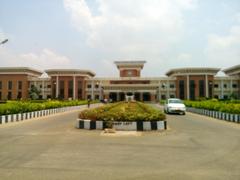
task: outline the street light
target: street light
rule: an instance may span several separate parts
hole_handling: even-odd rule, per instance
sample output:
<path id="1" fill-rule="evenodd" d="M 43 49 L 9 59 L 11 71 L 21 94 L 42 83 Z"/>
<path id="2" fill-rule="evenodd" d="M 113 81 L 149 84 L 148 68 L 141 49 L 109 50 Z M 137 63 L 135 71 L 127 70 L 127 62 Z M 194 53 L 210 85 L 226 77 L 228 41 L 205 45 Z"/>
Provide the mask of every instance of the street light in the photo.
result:
<path id="1" fill-rule="evenodd" d="M 0 44 L 4 44 L 8 42 L 8 39 L 6 39 L 1 42 L 0 43 Z"/>

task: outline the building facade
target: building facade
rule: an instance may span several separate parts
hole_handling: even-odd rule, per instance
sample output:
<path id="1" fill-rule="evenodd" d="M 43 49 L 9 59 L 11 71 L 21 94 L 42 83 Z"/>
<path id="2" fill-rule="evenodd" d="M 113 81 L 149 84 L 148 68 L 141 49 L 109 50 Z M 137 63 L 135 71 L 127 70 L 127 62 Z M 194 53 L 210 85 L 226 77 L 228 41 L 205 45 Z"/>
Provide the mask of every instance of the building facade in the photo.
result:
<path id="1" fill-rule="evenodd" d="M 141 72 L 144 67 L 145 61 L 114 61 L 115 64 L 119 71 L 119 77 L 95 77 L 95 73 L 89 70 L 73 69 L 54 69 L 44 70 L 48 77 L 42 77 L 43 72 L 29 68 L 0 68 L 0 100 L 17 99 L 27 99 L 29 96 L 29 90 L 34 86 L 40 90 L 39 98 L 42 99 L 94 99 L 110 99 L 114 101 L 121 101 L 125 99 L 126 95 L 134 96 L 134 99 L 141 101 L 157 101 L 176 97 L 182 99 L 216 98 L 221 99 L 227 99 L 231 97 L 240 99 L 240 65 L 239 65 L 223 70 L 226 75 L 220 77 L 215 75 L 221 70 L 218 68 L 184 68 L 172 69 L 167 72 L 166 76 L 158 77 L 142 77 Z"/>

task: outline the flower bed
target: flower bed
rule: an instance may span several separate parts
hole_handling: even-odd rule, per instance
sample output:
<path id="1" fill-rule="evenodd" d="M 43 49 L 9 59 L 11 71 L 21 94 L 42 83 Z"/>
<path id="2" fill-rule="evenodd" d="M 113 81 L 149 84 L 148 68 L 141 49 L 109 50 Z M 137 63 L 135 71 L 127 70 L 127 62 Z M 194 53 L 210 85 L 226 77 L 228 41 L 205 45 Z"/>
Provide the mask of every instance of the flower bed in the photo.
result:
<path id="1" fill-rule="evenodd" d="M 79 114 L 79 118 L 82 119 L 86 119 L 98 121 L 98 120 L 107 121 L 160 121 L 165 120 L 165 114 L 158 110 L 153 108 L 148 105 L 138 102 L 120 102 L 118 103 L 110 104 L 105 106 L 93 109 L 83 111 Z"/>
<path id="2" fill-rule="evenodd" d="M 227 113 L 234 114 L 240 114 L 240 102 L 238 101 L 219 101 L 215 99 L 211 100 L 199 101 L 184 101 L 184 102 L 187 107 L 191 107 L 201 109 L 211 110 L 216 111 Z"/>
<path id="3" fill-rule="evenodd" d="M 0 104 L 0 115 L 4 115 L 22 113 L 36 111 L 48 109 L 58 108 L 62 107 L 73 106 L 77 106 L 87 104 L 87 101 L 80 101 L 76 100 L 70 101 L 62 101 L 53 100 L 49 101 L 9 101 L 5 104 Z"/>

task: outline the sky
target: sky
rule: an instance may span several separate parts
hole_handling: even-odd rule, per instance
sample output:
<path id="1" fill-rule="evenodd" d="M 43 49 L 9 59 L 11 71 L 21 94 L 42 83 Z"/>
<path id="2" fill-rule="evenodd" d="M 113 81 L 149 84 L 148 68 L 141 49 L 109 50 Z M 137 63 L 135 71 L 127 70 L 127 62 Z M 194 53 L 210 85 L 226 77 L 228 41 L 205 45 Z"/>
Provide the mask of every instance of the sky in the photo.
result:
<path id="1" fill-rule="evenodd" d="M 119 76 L 118 71 L 114 64 L 114 61 L 125 60 L 144 60 L 147 62 L 142 72 L 142 76 L 164 76 L 168 69 L 186 67 L 215 67 L 223 69 L 240 64 L 240 0 L 121 0 L 8 0 L 0 0 L 0 40 L 9 39 L 8 43 L 0 45 L 0 67 L 15 66 L 31 67 L 41 70 L 57 68 L 68 68 L 87 69 L 95 72 L 97 76 L 103 77 L 114 76 Z"/>

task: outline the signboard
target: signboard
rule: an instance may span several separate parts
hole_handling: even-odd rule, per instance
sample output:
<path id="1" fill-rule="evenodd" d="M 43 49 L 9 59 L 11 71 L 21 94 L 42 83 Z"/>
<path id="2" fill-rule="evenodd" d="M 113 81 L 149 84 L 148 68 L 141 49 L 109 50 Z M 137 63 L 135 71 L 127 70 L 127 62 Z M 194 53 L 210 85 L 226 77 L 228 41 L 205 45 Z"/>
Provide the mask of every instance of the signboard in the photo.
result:
<path id="1" fill-rule="evenodd" d="M 136 123 L 137 122 L 114 122 L 113 124 L 113 128 L 117 130 L 132 130 L 136 131 L 137 128 Z"/>

